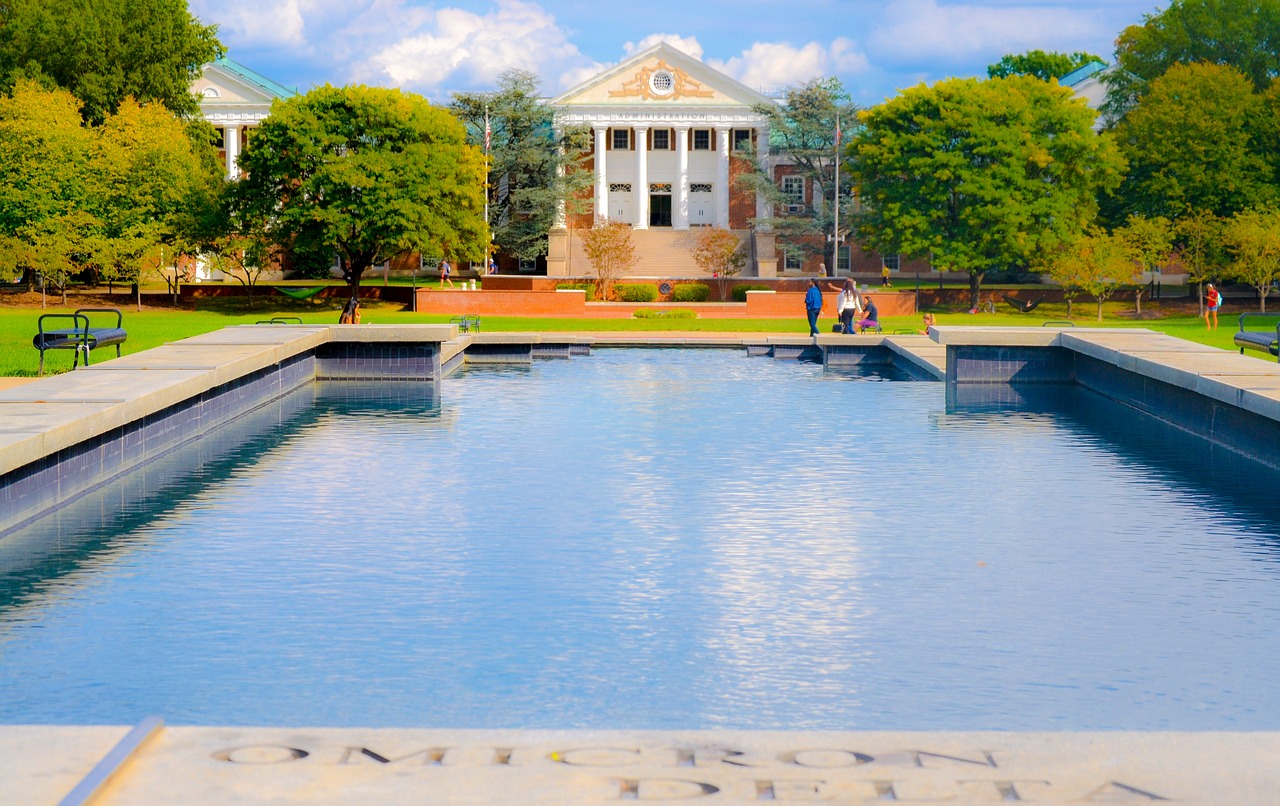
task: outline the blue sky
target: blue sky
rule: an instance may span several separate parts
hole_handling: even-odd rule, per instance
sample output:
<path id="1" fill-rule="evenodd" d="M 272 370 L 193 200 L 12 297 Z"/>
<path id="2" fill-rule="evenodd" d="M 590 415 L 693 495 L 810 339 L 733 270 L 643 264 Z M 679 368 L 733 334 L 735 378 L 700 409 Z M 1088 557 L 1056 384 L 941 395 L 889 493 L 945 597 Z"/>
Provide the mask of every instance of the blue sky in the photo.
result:
<path id="1" fill-rule="evenodd" d="M 819 76 L 838 75 L 860 105 L 874 105 L 901 88 L 950 76 L 985 75 L 985 68 L 1003 55 L 1032 49 L 1094 52 L 1110 62 L 1117 33 L 1168 4 L 1149 0 L 807 0 L 793 6 L 783 0 L 681 0 L 484 0 L 443 0 L 435 4 L 423 0 L 189 0 L 192 13 L 207 23 L 216 23 L 232 58 L 280 82 L 304 90 L 316 84 L 357 82 L 413 90 L 441 102 L 453 91 L 489 89 L 504 69 L 523 68 L 543 76 L 543 92 L 551 96 L 662 38 L 753 87 L 774 88 Z"/>

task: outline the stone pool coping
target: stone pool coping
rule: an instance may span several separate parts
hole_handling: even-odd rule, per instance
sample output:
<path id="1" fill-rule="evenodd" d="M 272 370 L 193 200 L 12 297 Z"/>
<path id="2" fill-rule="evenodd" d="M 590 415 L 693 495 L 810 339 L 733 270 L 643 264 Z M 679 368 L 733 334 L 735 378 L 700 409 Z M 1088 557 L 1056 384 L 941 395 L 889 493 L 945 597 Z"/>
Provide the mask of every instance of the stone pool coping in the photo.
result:
<path id="1" fill-rule="evenodd" d="M 1013 801 L 1226 804 L 1274 804 L 1280 779 L 1274 760 L 1280 749 L 1280 732 L 1060 732 L 570 731 L 191 727 L 168 727 L 155 731 L 101 788 L 94 803 L 295 804 L 600 804 L 624 801 L 724 804 L 770 802 L 923 802 L 992 803 Z M 12 803 L 56 803 L 74 789 L 130 729 L 126 727 L 6 726 L 0 733 L 0 800 Z"/>

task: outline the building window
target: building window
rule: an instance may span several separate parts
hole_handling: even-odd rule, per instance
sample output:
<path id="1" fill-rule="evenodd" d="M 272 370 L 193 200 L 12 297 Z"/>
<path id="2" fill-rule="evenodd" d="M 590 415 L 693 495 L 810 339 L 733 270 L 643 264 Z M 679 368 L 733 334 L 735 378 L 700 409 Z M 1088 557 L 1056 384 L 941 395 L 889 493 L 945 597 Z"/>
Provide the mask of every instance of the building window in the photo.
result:
<path id="1" fill-rule="evenodd" d="M 786 249 L 784 253 L 784 269 L 788 271 L 800 271 L 803 267 L 803 259 L 801 253 L 795 249 Z"/>
<path id="2" fill-rule="evenodd" d="M 655 129 L 652 134 L 653 150 L 671 150 L 671 145 L 670 130 L 666 129 Z"/>
<path id="3" fill-rule="evenodd" d="M 751 145 L 751 130 L 747 129 L 736 129 L 732 131 L 732 151 L 745 151 L 749 149 Z"/>
<path id="4" fill-rule="evenodd" d="M 804 202 L 804 187 L 805 181 L 803 176 L 790 175 L 782 177 L 782 191 L 787 200 L 787 205 L 798 205 L 803 206 Z"/>
<path id="5" fill-rule="evenodd" d="M 850 271 L 851 267 L 851 250 L 849 245 L 842 245 L 838 248 L 837 255 L 837 271 Z"/>
<path id="6" fill-rule="evenodd" d="M 673 74 L 665 70 L 659 70 L 652 74 L 650 78 L 650 87 L 654 94 L 661 96 L 670 94 L 674 89 L 675 82 Z"/>
<path id="7" fill-rule="evenodd" d="M 612 183 L 608 186 L 611 193 L 630 193 L 632 189 L 631 183 Z"/>
<path id="8" fill-rule="evenodd" d="M 711 150 L 711 131 L 707 129 L 695 129 L 693 132 L 693 150 Z"/>
<path id="9" fill-rule="evenodd" d="M 690 188 L 690 193 L 712 193 L 712 183 L 691 183 Z"/>
<path id="10" fill-rule="evenodd" d="M 672 183 L 650 183 L 650 193 L 670 194 L 672 191 Z"/>
<path id="11" fill-rule="evenodd" d="M 616 150 L 631 150 L 631 129 L 612 129 L 612 148 Z"/>
<path id="12" fill-rule="evenodd" d="M 225 132 L 223 127 L 214 127 L 215 136 L 213 146 L 218 149 L 225 149 Z"/>
<path id="13" fill-rule="evenodd" d="M 900 271 L 900 255 L 882 255 L 882 266 L 890 269 L 890 271 Z"/>

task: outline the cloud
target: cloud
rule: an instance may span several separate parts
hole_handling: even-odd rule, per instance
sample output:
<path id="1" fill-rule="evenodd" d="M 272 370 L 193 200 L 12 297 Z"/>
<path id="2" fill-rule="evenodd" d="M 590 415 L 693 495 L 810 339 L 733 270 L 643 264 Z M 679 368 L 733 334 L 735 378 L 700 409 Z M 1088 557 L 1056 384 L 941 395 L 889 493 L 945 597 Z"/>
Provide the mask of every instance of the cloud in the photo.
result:
<path id="1" fill-rule="evenodd" d="M 537 5 L 516 0 L 500 0 L 493 11 L 481 14 L 456 8 L 442 8 L 432 14 L 409 35 L 377 51 L 369 58 L 357 64 L 353 72 L 358 80 L 392 84 L 428 94 L 437 94 L 451 87 L 491 85 L 504 70 L 518 68 L 544 75 L 552 69 L 586 61 L 553 16 Z"/>
<path id="2" fill-rule="evenodd" d="M 665 42 L 675 48 L 699 60 L 703 59 L 703 48 L 696 37 L 685 37 L 673 34 L 652 34 L 635 43 L 627 42 L 623 47 L 624 52 L 627 57 L 634 55 L 660 42 Z"/>
<path id="3" fill-rule="evenodd" d="M 724 72 L 750 87 L 771 89 L 776 87 L 801 84 L 811 79 L 839 73 L 845 75 L 862 72 L 869 68 L 869 62 L 850 38 L 838 37 L 828 46 L 814 41 L 797 48 L 789 43 L 756 42 L 739 56 L 723 61 L 707 59 L 709 65 Z"/>
<path id="4" fill-rule="evenodd" d="M 891 0 L 868 38 L 868 48 L 877 64 L 905 68 L 936 67 L 940 64 L 964 64 L 982 57 L 996 62 L 1003 55 L 1032 49 L 1076 51 L 1081 43 L 1099 40 L 1098 22 L 1090 15 L 1064 5 L 1036 5 L 1028 3 L 995 6 L 974 4 L 940 5 L 938 0 Z"/>

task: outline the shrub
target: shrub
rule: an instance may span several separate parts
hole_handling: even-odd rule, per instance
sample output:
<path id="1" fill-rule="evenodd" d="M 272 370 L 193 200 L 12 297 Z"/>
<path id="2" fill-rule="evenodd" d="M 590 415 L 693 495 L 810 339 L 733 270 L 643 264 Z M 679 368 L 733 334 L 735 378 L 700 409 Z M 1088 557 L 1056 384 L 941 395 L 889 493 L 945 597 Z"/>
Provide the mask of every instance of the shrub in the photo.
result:
<path id="1" fill-rule="evenodd" d="M 617 298 L 623 302 L 654 302 L 658 297 L 656 286 L 649 284 L 616 284 L 614 288 Z"/>
<path id="2" fill-rule="evenodd" d="M 693 311 L 688 309 L 665 309 L 661 310 L 649 309 L 638 309 L 633 313 L 633 318 L 646 319 L 693 319 L 697 318 L 697 314 Z"/>
<path id="3" fill-rule="evenodd" d="M 587 282 L 577 281 L 575 282 L 561 282 L 556 285 L 557 290 L 563 289 L 572 290 L 584 290 L 586 293 L 586 300 L 592 300 L 595 298 L 596 288 L 596 283 L 592 282 Z"/>
<path id="4" fill-rule="evenodd" d="M 706 302 L 709 297 L 710 287 L 704 284 L 698 283 L 690 283 L 688 284 L 681 284 L 674 287 L 672 295 L 673 301 L 680 302 L 693 302 L 697 303 Z"/>
<path id="5" fill-rule="evenodd" d="M 747 292 L 753 290 L 768 291 L 773 290 L 770 285 L 751 284 L 747 285 L 740 285 L 733 288 L 732 293 L 732 297 L 735 302 L 745 302 L 746 298 Z"/>

